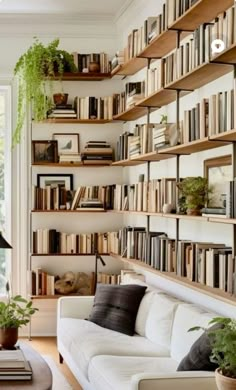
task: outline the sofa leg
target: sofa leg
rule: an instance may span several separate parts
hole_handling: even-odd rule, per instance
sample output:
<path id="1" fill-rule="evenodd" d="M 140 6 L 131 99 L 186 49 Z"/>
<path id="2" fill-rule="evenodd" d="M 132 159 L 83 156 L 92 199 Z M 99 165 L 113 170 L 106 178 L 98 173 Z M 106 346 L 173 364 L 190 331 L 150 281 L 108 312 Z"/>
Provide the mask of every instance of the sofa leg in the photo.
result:
<path id="1" fill-rule="evenodd" d="M 59 363 L 62 364 L 63 364 L 63 360 L 64 360 L 61 354 L 59 352 Z"/>

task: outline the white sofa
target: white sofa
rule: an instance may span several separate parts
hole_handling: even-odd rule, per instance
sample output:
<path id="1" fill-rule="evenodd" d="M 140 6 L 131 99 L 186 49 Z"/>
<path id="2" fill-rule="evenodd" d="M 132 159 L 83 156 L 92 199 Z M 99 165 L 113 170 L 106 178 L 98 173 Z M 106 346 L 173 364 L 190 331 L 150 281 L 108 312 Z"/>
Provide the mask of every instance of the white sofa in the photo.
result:
<path id="1" fill-rule="evenodd" d="M 214 372 L 193 371 L 189 372 L 176 372 L 178 364 L 187 353 L 194 342 L 200 335 L 201 331 L 188 333 L 188 329 L 196 325 L 207 326 L 210 319 L 216 315 L 200 307 L 179 300 L 158 290 L 153 291 L 149 288 L 142 299 L 137 316 L 135 327 L 136 334 L 132 337 L 99 326 L 84 319 L 88 318 L 92 308 L 94 297 L 64 297 L 59 299 L 58 304 L 57 340 L 59 354 L 66 362 L 84 390 L 200 390 L 216 390 Z"/>

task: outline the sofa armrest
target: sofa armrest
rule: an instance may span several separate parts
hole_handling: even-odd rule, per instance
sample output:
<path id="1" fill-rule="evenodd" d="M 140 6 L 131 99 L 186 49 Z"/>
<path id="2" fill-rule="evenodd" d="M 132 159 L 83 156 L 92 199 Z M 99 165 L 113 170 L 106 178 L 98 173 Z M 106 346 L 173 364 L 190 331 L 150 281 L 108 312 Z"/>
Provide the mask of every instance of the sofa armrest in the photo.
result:
<path id="1" fill-rule="evenodd" d="M 216 390 L 215 374 L 214 372 L 196 371 L 187 371 L 183 372 L 176 372 L 168 374 L 157 374 L 153 373 L 145 374 L 137 374 L 132 376 L 131 383 L 131 389 L 134 390 L 191 390 Z"/>
<path id="2" fill-rule="evenodd" d="M 59 298 L 57 308 L 57 318 L 58 322 L 61 318 L 74 318 L 83 319 L 87 318 L 90 314 L 93 306 L 94 300 L 94 296 L 73 296 L 69 297 L 65 297 Z"/>

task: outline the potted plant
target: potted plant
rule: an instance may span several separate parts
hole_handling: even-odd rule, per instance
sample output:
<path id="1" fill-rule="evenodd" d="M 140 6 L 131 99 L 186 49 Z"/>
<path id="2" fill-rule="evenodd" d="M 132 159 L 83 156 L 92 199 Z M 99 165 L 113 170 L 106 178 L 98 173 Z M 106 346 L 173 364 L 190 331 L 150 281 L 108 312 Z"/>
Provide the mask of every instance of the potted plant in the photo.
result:
<path id="1" fill-rule="evenodd" d="M 7 302 L 1 301 L 0 304 L 0 344 L 3 348 L 8 349 L 13 349 L 18 339 L 18 329 L 23 326 L 30 322 L 31 317 L 38 309 L 32 306 L 33 302 L 25 299 L 20 295 L 10 296 L 9 288 L 9 284 L 7 282 L 6 286 L 7 296 Z"/>
<path id="2" fill-rule="evenodd" d="M 188 215 L 201 215 L 201 209 L 204 207 L 208 200 L 209 194 L 211 190 L 208 186 L 208 182 L 206 178 L 198 176 L 199 177 L 189 177 L 185 178 L 180 182 L 176 184 L 180 190 L 182 199 L 182 206 L 186 205 L 185 206 Z"/>
<path id="3" fill-rule="evenodd" d="M 58 50 L 59 39 L 56 39 L 46 46 L 43 45 L 36 37 L 32 45 L 19 59 L 16 64 L 14 70 L 14 74 L 18 79 L 18 92 L 17 115 L 17 121 L 15 131 L 13 137 L 13 145 L 20 142 L 22 128 L 28 111 L 32 102 L 33 113 L 34 120 L 39 121 L 45 119 L 49 110 L 53 107 L 53 99 L 52 101 L 53 89 L 52 81 L 58 72 L 60 80 L 64 72 L 76 72 L 77 70 L 73 60 L 73 56 L 64 50 Z"/>
<path id="4" fill-rule="evenodd" d="M 189 330 L 197 330 L 201 329 L 205 330 L 208 334 L 210 342 L 212 348 L 212 352 L 210 357 L 210 361 L 218 365 L 218 367 L 215 372 L 216 382 L 218 390 L 236 390 L 236 320 L 228 318 L 217 317 L 210 321 L 209 325 L 219 325 L 213 329 L 207 329 L 199 327 L 195 327 Z"/>

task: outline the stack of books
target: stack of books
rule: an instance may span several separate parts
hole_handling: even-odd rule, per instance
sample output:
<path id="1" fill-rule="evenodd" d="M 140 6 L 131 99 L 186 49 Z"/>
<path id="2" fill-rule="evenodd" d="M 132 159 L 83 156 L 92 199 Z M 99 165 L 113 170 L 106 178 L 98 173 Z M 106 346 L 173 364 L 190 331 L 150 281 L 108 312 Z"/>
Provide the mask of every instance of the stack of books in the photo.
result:
<path id="1" fill-rule="evenodd" d="M 124 64 L 125 61 L 124 56 L 124 52 L 122 49 L 121 51 L 117 51 L 111 62 L 111 67 L 113 71 L 117 66 Z"/>
<path id="2" fill-rule="evenodd" d="M 105 141 L 90 141 L 86 143 L 85 147 L 82 152 L 82 159 L 84 164 L 89 165 L 89 164 L 96 165 L 109 165 L 112 163 L 113 159 L 113 151 L 110 145 Z"/>
<path id="3" fill-rule="evenodd" d="M 0 351 L 0 380 L 31 380 L 32 378 L 32 370 L 21 349 L 16 349 L 18 350 L 4 350 Z"/>
<path id="4" fill-rule="evenodd" d="M 104 210 L 104 205 L 102 201 L 101 201 L 97 198 L 93 198 L 91 199 L 87 198 L 80 200 L 79 207 L 80 209 L 93 210 Z"/>
<path id="5" fill-rule="evenodd" d="M 77 118 L 77 114 L 75 109 L 72 106 L 72 104 L 66 104 L 64 105 L 56 105 L 56 107 L 51 110 L 48 114 L 48 118 Z"/>

